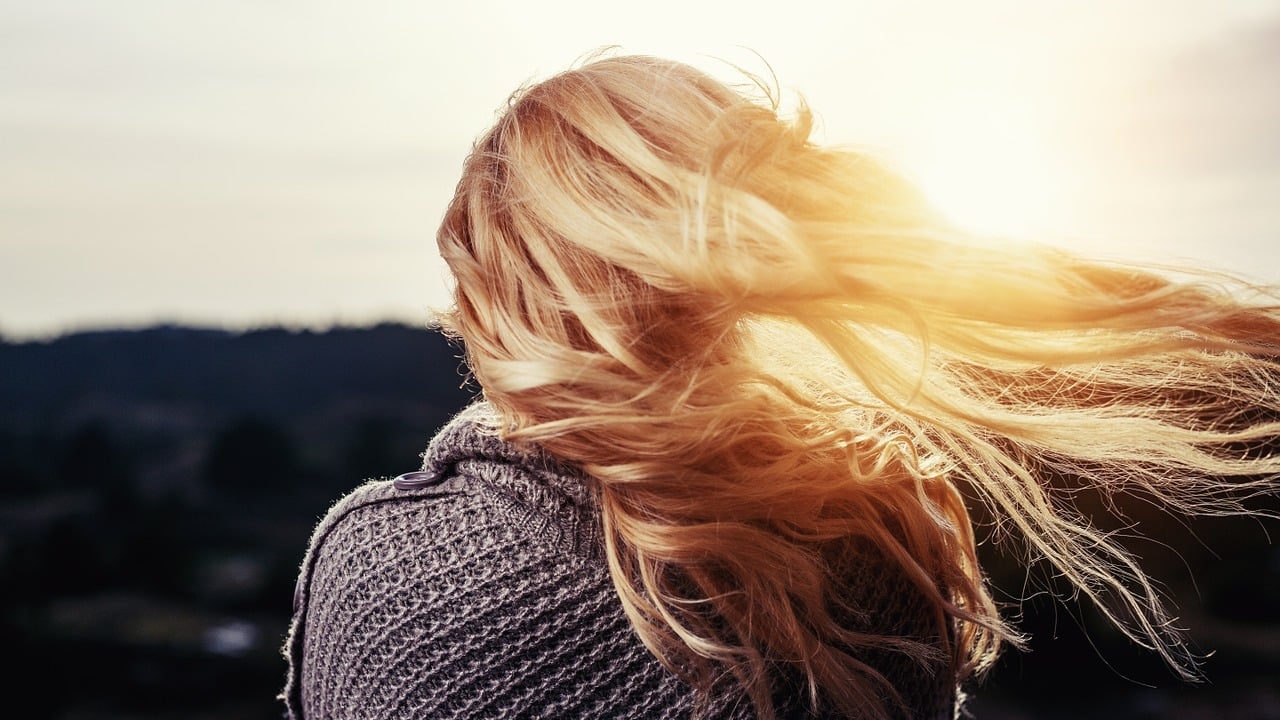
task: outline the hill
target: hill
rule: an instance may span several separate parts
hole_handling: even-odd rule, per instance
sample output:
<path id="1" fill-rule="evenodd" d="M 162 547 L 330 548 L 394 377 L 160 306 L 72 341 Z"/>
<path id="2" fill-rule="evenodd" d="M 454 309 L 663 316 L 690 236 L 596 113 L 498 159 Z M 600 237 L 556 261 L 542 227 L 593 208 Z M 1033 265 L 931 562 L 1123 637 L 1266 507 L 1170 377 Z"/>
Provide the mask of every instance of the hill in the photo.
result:
<path id="1" fill-rule="evenodd" d="M 11 672 L 6 710 L 15 717 L 185 717 L 199 709 L 206 718 L 274 718 L 280 715 L 272 700 L 284 675 L 277 649 L 287 625 L 293 581 L 309 532 L 328 504 L 364 479 L 418 468 L 418 456 L 435 430 L 472 397 L 461 385 L 459 351 L 436 332 L 396 325 L 314 332 L 267 329 L 241 333 L 177 327 L 79 333 L 46 342 L 0 343 L 0 588 L 0 641 L 25 659 Z"/>

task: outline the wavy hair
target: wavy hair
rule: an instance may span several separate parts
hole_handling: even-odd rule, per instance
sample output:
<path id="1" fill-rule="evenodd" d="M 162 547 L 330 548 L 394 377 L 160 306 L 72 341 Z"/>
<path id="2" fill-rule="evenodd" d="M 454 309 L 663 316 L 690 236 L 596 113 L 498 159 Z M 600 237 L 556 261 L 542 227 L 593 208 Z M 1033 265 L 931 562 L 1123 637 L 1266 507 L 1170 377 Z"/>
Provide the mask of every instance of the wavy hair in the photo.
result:
<path id="1" fill-rule="evenodd" d="M 997 531 L 1021 538 L 1132 638 L 1190 677 L 1196 665 L 1155 588 L 1134 557 L 1075 508 L 1062 476 L 1104 491 L 1140 492 L 1179 514 L 1240 514 L 1248 497 L 1276 491 L 1280 462 L 1272 442 L 1280 432 L 1280 317 L 1273 293 L 1232 281 L 1091 262 L 1039 246 L 982 247 L 934 213 L 911 187 L 866 154 L 814 144 L 807 107 L 785 118 L 764 83 L 734 88 L 683 64 L 647 56 L 599 58 L 518 92 L 472 150 L 437 238 L 456 281 L 456 305 L 441 321 L 464 342 L 468 363 L 513 441 L 536 443 L 593 477 L 598 486 L 609 567 L 622 605 L 641 640 L 665 664 L 708 695 L 725 676 L 742 686 L 761 717 L 772 717 L 782 676 L 798 678 L 810 702 L 852 717 L 887 717 L 903 709 L 881 672 L 859 659 L 861 650 L 888 650 L 958 682 L 989 667 L 1003 642 L 1020 640 L 993 603 L 978 565 L 968 503 L 985 505 Z M 855 631 L 841 610 L 839 553 L 872 546 L 932 607 L 932 632 L 914 638 Z"/>

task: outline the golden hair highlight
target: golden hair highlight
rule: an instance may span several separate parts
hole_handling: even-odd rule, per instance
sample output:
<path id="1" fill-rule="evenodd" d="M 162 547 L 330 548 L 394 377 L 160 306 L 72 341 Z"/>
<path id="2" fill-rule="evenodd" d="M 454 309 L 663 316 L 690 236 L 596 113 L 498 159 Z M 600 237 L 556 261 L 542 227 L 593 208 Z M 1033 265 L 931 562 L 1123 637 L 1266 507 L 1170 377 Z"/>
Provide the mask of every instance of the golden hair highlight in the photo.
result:
<path id="1" fill-rule="evenodd" d="M 1276 492 L 1280 406 L 1280 313 L 1269 289 L 1246 302 L 1237 283 L 1170 279 L 1149 269 L 1102 265 L 1040 247 L 980 248 L 937 216 L 909 185 L 863 154 L 812 144 L 808 109 L 782 120 L 773 101 L 757 101 L 688 66 L 653 58 L 626 56 L 598 59 L 519 92 L 470 154 L 437 241 L 456 278 L 456 307 L 442 322 L 465 343 L 469 366 L 503 419 L 506 438 L 536 444 L 583 470 L 598 483 L 609 568 L 626 614 L 649 651 L 707 695 L 732 677 L 764 718 L 772 717 L 781 675 L 797 675 L 813 703 L 852 717 L 892 717 L 904 711 L 897 691 L 858 653 L 876 649 L 909 657 L 922 671 L 962 680 L 989 668 L 1003 643 L 1021 641 L 1002 618 L 982 579 L 966 495 L 988 507 L 999 532 L 1012 531 L 1034 555 L 1045 558 L 1125 632 L 1190 677 L 1195 663 L 1151 582 L 1129 552 L 1083 517 L 1052 478 L 1066 475 L 1109 492 L 1137 489 L 1177 513 L 1240 514 L 1249 495 Z M 859 633 L 846 620 L 860 612 L 838 596 L 849 557 L 868 556 L 895 568 L 932 612 L 932 628 L 914 635 Z"/>

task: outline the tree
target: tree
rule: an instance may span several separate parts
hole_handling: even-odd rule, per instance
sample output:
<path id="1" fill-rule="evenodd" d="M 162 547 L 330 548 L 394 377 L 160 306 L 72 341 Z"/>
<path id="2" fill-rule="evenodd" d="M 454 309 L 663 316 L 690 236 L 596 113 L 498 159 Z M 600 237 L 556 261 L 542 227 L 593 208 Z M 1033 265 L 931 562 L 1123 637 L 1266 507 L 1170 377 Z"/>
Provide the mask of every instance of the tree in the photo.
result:
<path id="1" fill-rule="evenodd" d="M 254 491 L 292 487 L 301 476 L 302 465 L 296 443 L 290 434 L 276 423 L 257 417 L 242 417 L 221 428 L 214 436 L 205 460 L 203 476 L 208 486 L 216 491 Z"/>

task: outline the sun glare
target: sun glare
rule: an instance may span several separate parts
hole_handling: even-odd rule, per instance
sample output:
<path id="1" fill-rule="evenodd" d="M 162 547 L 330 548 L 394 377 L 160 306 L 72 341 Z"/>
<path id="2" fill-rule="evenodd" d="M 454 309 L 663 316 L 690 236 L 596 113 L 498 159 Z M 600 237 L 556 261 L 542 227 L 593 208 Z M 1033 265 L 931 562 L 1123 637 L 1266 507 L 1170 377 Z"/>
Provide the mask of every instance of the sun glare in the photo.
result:
<path id="1" fill-rule="evenodd" d="M 1012 103 L 999 103 L 973 97 L 967 101 L 950 103 L 933 115 L 931 122 L 919 129 L 915 146 L 906 158 L 910 171 L 930 201 L 957 224 L 979 235 L 1020 238 L 1052 228 L 1063 200 L 1062 165 L 1054 156 L 1033 116 Z"/>

